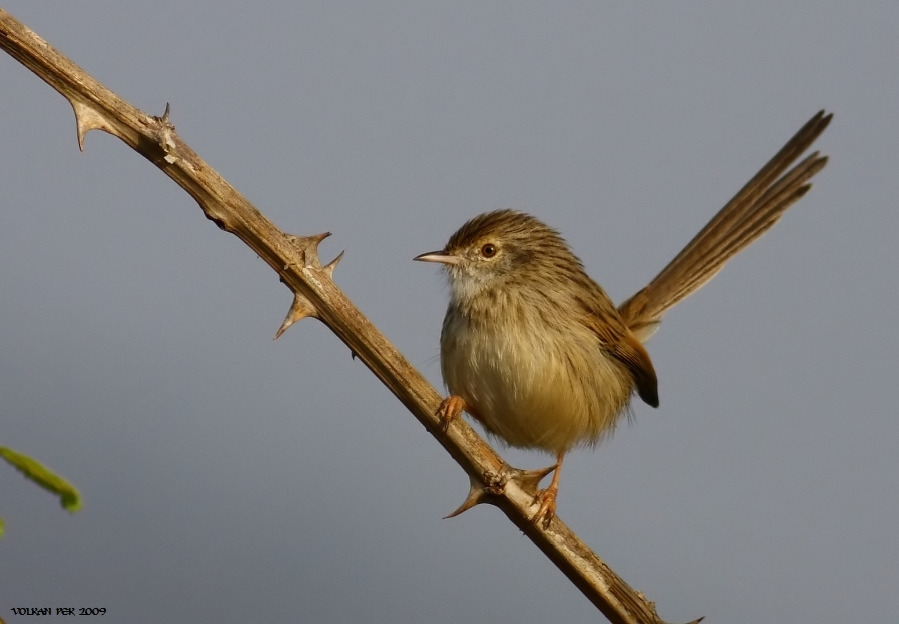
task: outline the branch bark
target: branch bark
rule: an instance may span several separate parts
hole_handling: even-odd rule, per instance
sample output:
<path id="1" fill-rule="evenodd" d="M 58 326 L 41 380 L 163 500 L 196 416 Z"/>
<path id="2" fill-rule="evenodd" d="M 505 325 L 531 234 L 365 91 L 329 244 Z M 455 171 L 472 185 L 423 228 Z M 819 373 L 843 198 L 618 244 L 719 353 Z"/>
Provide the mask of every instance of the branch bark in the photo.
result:
<path id="1" fill-rule="evenodd" d="M 332 273 L 340 257 L 323 267 L 317 255 L 317 244 L 328 235 L 294 236 L 282 232 L 179 138 L 169 119 L 168 105 L 162 117 L 147 115 L 110 91 L 0 8 L 0 47 L 66 98 L 75 111 L 78 146 L 83 150 L 84 134 L 96 128 L 116 136 L 151 162 L 195 199 L 206 216 L 224 230 L 238 237 L 271 266 L 296 296 L 278 335 L 299 319 L 313 316 L 324 322 L 397 397 L 470 476 L 470 493 L 459 512 L 482 502 L 495 505 L 615 624 L 662 624 L 653 604 L 626 584 L 557 517 L 546 531 L 531 521 L 537 481 L 533 474 L 512 468 L 460 418 L 444 434 L 435 414 L 442 397 L 365 317 L 333 282 Z"/>

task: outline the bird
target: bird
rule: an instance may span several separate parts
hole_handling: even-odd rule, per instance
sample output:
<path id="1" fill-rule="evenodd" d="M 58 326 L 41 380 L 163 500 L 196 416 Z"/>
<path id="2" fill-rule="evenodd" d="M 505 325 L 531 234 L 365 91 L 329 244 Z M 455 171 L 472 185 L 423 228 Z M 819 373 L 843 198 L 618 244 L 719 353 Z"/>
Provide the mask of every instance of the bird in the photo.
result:
<path id="1" fill-rule="evenodd" d="M 809 120 L 710 221 L 652 281 L 618 306 L 590 276 L 559 232 L 530 214 L 508 208 L 476 215 L 455 232 L 443 249 L 418 255 L 413 260 L 443 264 L 451 291 L 440 337 L 440 368 L 449 393 L 436 412 L 444 431 L 464 411 L 507 446 L 545 451 L 555 456 L 551 483 L 535 493 L 533 521 L 548 529 L 556 511 L 561 469 L 566 453 L 579 446 L 594 447 L 611 434 L 635 395 L 654 409 L 659 403 L 657 374 L 644 344 L 656 331 L 665 313 L 714 277 L 730 259 L 769 230 L 789 208 L 811 189 L 810 179 L 826 165 L 827 157 L 814 152 L 789 169 L 827 127 L 833 117 L 822 110 Z"/>

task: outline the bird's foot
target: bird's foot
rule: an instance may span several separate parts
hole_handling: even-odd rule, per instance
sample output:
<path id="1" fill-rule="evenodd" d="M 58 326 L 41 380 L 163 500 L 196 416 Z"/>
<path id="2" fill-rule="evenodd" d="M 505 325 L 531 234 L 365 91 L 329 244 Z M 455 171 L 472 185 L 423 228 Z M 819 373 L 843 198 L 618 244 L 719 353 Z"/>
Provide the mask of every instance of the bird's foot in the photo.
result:
<path id="1" fill-rule="evenodd" d="M 462 397 L 455 395 L 448 395 L 441 403 L 436 414 L 440 421 L 441 429 L 446 433 L 450 425 L 466 408 L 466 404 Z"/>
<path id="2" fill-rule="evenodd" d="M 534 524 L 542 524 L 544 530 L 548 529 L 552 520 L 555 515 L 558 490 L 558 486 L 555 481 L 546 488 L 539 490 L 534 498 L 533 504 L 538 504 L 539 506 L 537 511 L 533 518 Z"/>

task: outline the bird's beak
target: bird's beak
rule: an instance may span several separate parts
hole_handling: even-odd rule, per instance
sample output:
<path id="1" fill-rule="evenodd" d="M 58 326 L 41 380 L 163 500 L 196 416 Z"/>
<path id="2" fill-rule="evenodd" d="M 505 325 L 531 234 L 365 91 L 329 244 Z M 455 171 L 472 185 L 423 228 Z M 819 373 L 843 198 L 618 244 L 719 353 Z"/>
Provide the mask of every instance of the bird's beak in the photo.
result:
<path id="1" fill-rule="evenodd" d="M 412 260 L 419 261 L 442 263 L 449 265 L 454 265 L 459 263 L 461 259 L 460 257 L 444 250 L 435 251 L 429 252 L 417 256 Z"/>

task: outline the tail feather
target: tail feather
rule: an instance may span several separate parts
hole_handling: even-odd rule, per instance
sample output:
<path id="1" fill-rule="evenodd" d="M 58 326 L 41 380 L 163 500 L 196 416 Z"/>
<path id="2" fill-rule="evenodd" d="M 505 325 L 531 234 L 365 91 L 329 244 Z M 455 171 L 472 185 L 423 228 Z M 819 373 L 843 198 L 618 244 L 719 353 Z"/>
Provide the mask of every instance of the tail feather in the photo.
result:
<path id="1" fill-rule="evenodd" d="M 731 258 L 755 241 L 775 224 L 787 209 L 802 197 L 811 187 L 809 180 L 827 164 L 827 158 L 815 152 L 784 174 L 791 164 L 804 153 L 829 124 L 833 115 L 820 111 L 795 134 L 787 143 L 711 220 L 659 274 L 645 287 L 619 306 L 619 311 L 626 324 L 642 342 L 651 336 L 666 311 L 700 288 L 715 276 Z"/>

